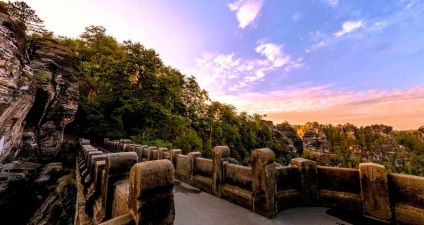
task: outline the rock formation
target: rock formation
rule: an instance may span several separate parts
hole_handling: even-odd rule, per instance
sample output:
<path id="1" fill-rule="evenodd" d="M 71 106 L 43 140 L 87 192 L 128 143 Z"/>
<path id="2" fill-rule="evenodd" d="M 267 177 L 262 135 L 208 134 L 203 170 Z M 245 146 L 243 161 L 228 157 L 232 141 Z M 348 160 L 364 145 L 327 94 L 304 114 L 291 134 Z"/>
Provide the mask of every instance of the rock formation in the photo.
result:
<path id="1" fill-rule="evenodd" d="M 33 211 L 35 210 L 39 203 L 39 199 L 36 190 L 34 180 L 35 180 L 42 165 L 29 162 L 14 162 L 1 165 L 0 180 L 0 216 L 2 224 L 26 224 Z"/>
<path id="2" fill-rule="evenodd" d="M 315 151 L 329 152 L 329 147 L 328 145 L 326 136 L 322 130 L 318 129 L 309 128 L 303 133 L 302 138 L 304 144 L 304 148 L 309 149 Z"/>
<path id="3" fill-rule="evenodd" d="M 24 125 L 24 120 L 34 101 L 35 85 L 32 78 L 32 74 L 25 46 L 25 25 L 6 14 L 0 12 L 0 161 L 11 161 L 14 157 L 14 150 L 20 141 Z"/>
<path id="4" fill-rule="evenodd" d="M 287 123 L 283 123 L 275 125 L 270 121 L 266 121 L 272 131 L 272 141 L 269 147 L 275 152 L 277 161 L 278 162 L 283 164 L 287 166 L 291 159 L 296 157 L 302 154 L 303 150 L 303 144 L 301 139 L 297 134 L 295 129 L 291 125 Z"/>
<path id="5" fill-rule="evenodd" d="M 289 147 L 291 147 L 293 151 L 301 155 L 303 151 L 303 144 L 302 139 L 298 136 L 296 131 L 290 124 L 286 123 L 281 123 L 283 124 L 277 124 L 276 127 L 277 131 L 281 132 L 287 138 L 289 142 Z"/>
<path id="6" fill-rule="evenodd" d="M 66 148 L 62 149 L 64 127 L 73 120 L 77 110 L 79 94 L 76 76 L 78 71 L 78 60 L 71 50 L 53 41 L 44 39 L 34 39 L 30 45 L 28 52 L 26 48 L 25 31 L 25 25 L 10 16 L 0 6 L 0 216 L 2 224 L 52 224 L 58 222 L 71 223 L 74 213 L 71 209 L 75 206 L 73 193 L 74 184 L 70 176 L 64 177 L 70 171 L 62 168 L 62 163 L 50 163 L 55 160 L 65 161 L 73 167 L 75 162 L 69 155 L 76 152 L 69 143 L 65 144 Z M 42 171 L 42 165 L 49 163 Z M 2 165 L 1 162 L 11 162 Z"/>
<path id="7" fill-rule="evenodd" d="M 420 141 L 424 142 L 424 126 L 422 126 L 418 128 L 417 133 L 418 137 Z"/>
<path id="8" fill-rule="evenodd" d="M 33 105 L 25 119 L 26 123 L 24 133 L 22 150 L 16 155 L 20 158 L 33 161 L 48 162 L 55 158 L 61 147 L 65 125 L 73 121 L 78 107 L 79 90 L 76 75 L 78 71 L 78 62 L 76 57 L 71 50 L 51 40 L 41 39 L 34 39 L 30 46 L 29 51 L 31 66 L 37 86 L 36 97 Z"/>

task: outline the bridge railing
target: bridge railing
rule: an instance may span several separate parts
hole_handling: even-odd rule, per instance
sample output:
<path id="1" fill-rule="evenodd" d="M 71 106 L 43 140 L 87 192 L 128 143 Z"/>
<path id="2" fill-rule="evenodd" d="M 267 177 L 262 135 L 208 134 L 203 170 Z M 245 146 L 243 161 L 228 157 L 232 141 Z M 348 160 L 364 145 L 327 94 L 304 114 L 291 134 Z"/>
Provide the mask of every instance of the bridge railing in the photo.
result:
<path id="1" fill-rule="evenodd" d="M 172 164 L 169 160 L 156 160 L 148 162 L 138 163 L 139 157 L 136 152 L 138 146 L 134 145 L 130 145 L 127 141 L 121 142 L 111 142 L 109 145 L 110 149 L 117 151 L 112 153 L 104 153 L 93 147 L 87 139 L 80 139 L 81 150 L 78 154 L 78 168 L 82 190 L 77 190 L 85 196 L 84 215 L 76 215 L 75 224 L 173 224 L 175 213 L 173 196 L 174 176 L 174 170 Z M 131 150 L 128 152 L 118 152 L 124 149 Z M 160 152 L 164 154 L 167 150 L 162 148 Z"/>
<path id="2" fill-rule="evenodd" d="M 232 164 L 230 158 L 230 149 L 226 146 L 216 146 L 212 152 L 212 159 L 203 158 L 200 152 L 191 152 L 186 155 L 182 155 L 182 150 L 162 148 L 154 146 L 132 144 L 127 140 L 112 141 L 105 138 L 105 148 L 111 152 L 128 151 L 132 158 L 132 166 L 137 165 L 141 162 L 168 162 L 176 179 L 180 180 L 209 193 L 247 208 L 257 213 L 270 218 L 286 208 L 302 206 L 321 206 L 351 210 L 368 216 L 387 221 L 415 224 L 421 224 L 424 218 L 424 178 L 420 177 L 398 174 L 388 174 L 383 166 L 372 163 L 361 163 L 358 169 L 351 169 L 317 166 L 316 162 L 301 158 L 292 159 L 291 166 L 282 166 L 275 163 L 275 154 L 269 149 L 257 149 L 252 153 L 251 160 L 252 167 L 248 167 Z M 131 209 L 129 205 L 127 209 L 121 205 L 131 204 L 133 198 L 129 188 L 132 181 L 131 175 L 128 175 L 130 166 L 125 167 L 120 174 L 127 174 L 120 179 L 112 181 L 105 164 L 109 156 L 103 161 L 103 154 L 98 154 L 96 149 L 81 141 L 83 160 L 79 163 L 84 171 L 86 162 L 92 162 L 87 166 L 90 170 L 81 174 L 91 174 L 95 178 L 91 182 L 89 177 L 84 180 L 86 185 L 90 185 L 87 190 L 87 208 L 92 208 L 93 221 L 102 221 L 116 217 L 129 218 L 124 213 Z M 97 194 L 99 190 L 98 185 L 109 188 L 102 193 L 112 193 L 116 198 Z M 103 218 L 95 219 L 99 208 L 105 210 Z M 144 188 L 147 184 L 154 188 L 154 184 L 144 181 Z M 103 174 L 103 181 L 98 179 Z M 95 198 L 103 204 L 96 203 Z M 173 207 L 169 212 L 174 213 Z M 111 153 L 111 155 L 122 153 Z"/>

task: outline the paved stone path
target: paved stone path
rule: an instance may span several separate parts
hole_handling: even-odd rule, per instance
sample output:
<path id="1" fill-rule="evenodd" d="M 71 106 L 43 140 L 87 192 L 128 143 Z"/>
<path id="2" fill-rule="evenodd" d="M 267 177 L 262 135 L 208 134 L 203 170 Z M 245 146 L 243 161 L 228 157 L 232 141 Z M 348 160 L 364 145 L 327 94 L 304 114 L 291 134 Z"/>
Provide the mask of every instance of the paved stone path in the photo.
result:
<path id="1" fill-rule="evenodd" d="M 209 194 L 187 184 L 176 181 L 174 189 L 174 193 L 176 213 L 175 225 L 263 225 L 279 224 L 284 225 L 351 225 L 354 223 L 349 223 L 331 215 L 327 214 L 328 208 L 320 207 L 309 207 L 288 209 L 281 212 L 272 219 L 269 219 L 237 205 Z M 377 223 L 364 223 L 363 219 L 360 223 L 353 224 L 379 224 Z"/>

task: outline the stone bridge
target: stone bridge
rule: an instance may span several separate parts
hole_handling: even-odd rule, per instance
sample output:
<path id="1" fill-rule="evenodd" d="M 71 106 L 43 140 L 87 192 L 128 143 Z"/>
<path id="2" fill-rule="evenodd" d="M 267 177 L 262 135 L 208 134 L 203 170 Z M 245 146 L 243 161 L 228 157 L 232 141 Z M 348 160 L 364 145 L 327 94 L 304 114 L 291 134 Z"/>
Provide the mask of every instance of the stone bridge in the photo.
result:
<path id="1" fill-rule="evenodd" d="M 315 162 L 301 158 L 296 158 L 291 161 L 291 166 L 281 166 L 275 163 L 275 154 L 268 148 L 254 150 L 251 157 L 252 168 L 230 163 L 230 149 L 225 146 L 215 146 L 212 159 L 203 158 L 200 152 L 193 152 L 183 155 L 180 149 L 157 148 L 152 146 L 132 144 L 130 140 L 111 141 L 105 138 L 104 144 L 105 152 L 93 147 L 88 139 L 80 139 L 81 150 L 77 161 L 78 185 L 77 212 L 74 224 L 173 224 L 175 217 L 174 192 L 174 178 L 215 196 L 239 205 L 265 217 L 272 218 L 281 211 L 292 207 L 316 206 L 343 209 L 379 220 L 404 224 L 424 224 L 424 178 L 401 174 L 388 174 L 383 166 L 372 163 L 361 163 L 358 169 L 337 168 L 317 166 Z"/>

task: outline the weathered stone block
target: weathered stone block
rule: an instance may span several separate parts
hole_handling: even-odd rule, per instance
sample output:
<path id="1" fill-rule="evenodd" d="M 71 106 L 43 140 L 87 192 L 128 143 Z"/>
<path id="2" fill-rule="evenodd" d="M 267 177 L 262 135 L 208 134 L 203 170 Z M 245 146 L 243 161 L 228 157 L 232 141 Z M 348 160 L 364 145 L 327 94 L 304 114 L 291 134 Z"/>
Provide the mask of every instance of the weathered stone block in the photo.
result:
<path id="1" fill-rule="evenodd" d="M 176 158 L 178 154 L 182 154 L 182 150 L 180 149 L 172 149 L 170 152 L 170 159 L 175 169 L 176 163 Z"/>
<path id="2" fill-rule="evenodd" d="M 392 219 L 392 215 L 389 194 L 387 173 L 385 167 L 381 165 L 373 163 L 362 163 L 359 165 L 360 177 L 361 189 L 361 193 L 363 205 L 363 211 L 364 215 L 374 217 L 383 220 L 389 221 Z"/>
<path id="3" fill-rule="evenodd" d="M 157 160 L 158 158 L 158 154 L 157 147 L 155 146 L 151 146 L 147 149 L 149 149 L 150 155 L 150 160 Z"/>
<path id="4" fill-rule="evenodd" d="M 187 180 L 190 185 L 192 183 L 192 179 L 194 167 L 195 159 L 196 157 L 200 157 L 203 155 L 199 152 L 190 152 L 187 154 L 188 162 L 187 170 L 186 172 L 187 176 Z"/>
<path id="5" fill-rule="evenodd" d="M 114 198 L 112 206 L 112 218 L 119 217 L 119 216 L 127 214 L 129 211 L 128 207 L 129 189 L 129 181 L 127 180 L 123 180 L 125 181 L 120 181 L 115 183 L 114 186 Z"/>
<path id="6" fill-rule="evenodd" d="M 92 217 L 95 203 L 98 198 L 101 197 L 102 186 L 106 185 L 102 183 L 104 181 L 103 177 L 103 173 L 105 168 L 105 160 L 101 160 L 103 161 L 96 161 L 95 164 L 95 171 L 93 189 L 92 191 L 88 191 L 86 200 L 85 213 L 88 215 Z"/>
<path id="7" fill-rule="evenodd" d="M 300 173 L 297 166 L 285 166 L 276 168 L 277 197 L 277 201 L 278 211 L 288 208 L 298 207 L 303 205 L 303 196 L 302 194 L 303 190 Z"/>
<path id="8" fill-rule="evenodd" d="M 390 199 L 393 204 L 395 221 L 403 223 L 412 224 L 421 224 L 424 220 L 424 177 L 413 176 L 409 175 L 401 174 L 389 174 L 388 176 L 390 196 Z"/>
<path id="9" fill-rule="evenodd" d="M 194 163 L 192 179 L 192 185 L 208 193 L 212 193 L 212 176 L 213 178 L 212 169 L 212 160 L 210 159 L 203 158 L 199 157 L 195 157 L 194 159 Z"/>
<path id="10" fill-rule="evenodd" d="M 128 174 L 132 166 L 137 163 L 138 158 L 136 152 L 121 152 L 117 153 L 111 153 L 107 155 L 103 180 L 102 198 L 102 202 L 103 206 L 102 207 L 104 219 L 109 219 L 112 215 L 112 205 L 114 197 L 114 190 L 113 186 L 116 182 L 128 179 Z"/>
<path id="11" fill-rule="evenodd" d="M 164 159 L 164 154 L 165 152 L 169 152 L 168 148 L 164 147 L 160 147 L 162 148 L 158 148 L 158 159 Z"/>
<path id="12" fill-rule="evenodd" d="M 323 206 L 333 208 L 341 208 L 350 210 L 355 211 L 361 213 L 363 212 L 360 185 L 359 170 L 357 169 L 342 168 L 319 166 L 317 168 L 318 176 L 318 180 L 320 192 L 320 206 Z"/>
<path id="13" fill-rule="evenodd" d="M 254 201 L 253 210 L 257 213 L 270 218 L 276 214 L 277 214 L 276 198 L 276 194 L 277 188 L 275 180 L 276 174 L 275 164 L 274 163 L 275 159 L 275 155 L 273 151 L 267 148 L 254 150 L 251 157 L 252 161 L 252 173 L 253 201 Z"/>
<path id="14" fill-rule="evenodd" d="M 215 196 L 220 197 L 222 196 L 222 192 L 223 172 L 223 161 L 225 161 L 229 159 L 230 155 L 230 151 L 228 147 L 226 146 L 215 146 L 212 151 L 213 154 L 212 158 L 213 170 L 213 179 L 212 192 Z"/>
<path id="15" fill-rule="evenodd" d="M 168 160 L 156 160 L 153 161 L 138 163 L 132 167 L 130 174 L 130 184 L 129 207 L 131 215 L 135 218 L 136 224 L 161 224 L 168 225 L 173 224 L 175 216 L 175 211 L 173 191 L 174 181 L 174 169 L 171 162 Z"/>
<path id="16" fill-rule="evenodd" d="M 302 193 L 304 202 L 306 206 L 317 206 L 319 201 L 319 192 L 317 174 L 317 167 L 316 162 L 309 160 L 301 158 L 296 158 L 291 160 L 291 164 L 297 167 L 300 173 L 301 173 Z"/>
<path id="17" fill-rule="evenodd" d="M 149 146 L 146 146 L 142 147 L 142 161 L 149 161 L 151 157 L 151 152 L 148 147 Z"/>
<path id="18" fill-rule="evenodd" d="M 223 172 L 222 193 L 222 197 L 226 199 L 231 202 L 235 203 L 249 209 L 249 210 L 253 210 L 254 208 L 252 181 L 253 177 L 252 169 L 253 168 L 225 162 L 223 164 Z"/>
<path id="19" fill-rule="evenodd" d="M 184 182 L 189 183 L 189 173 L 188 175 L 189 167 L 188 156 L 186 155 L 178 154 L 176 157 L 175 173 L 175 177 L 180 180 Z"/>

